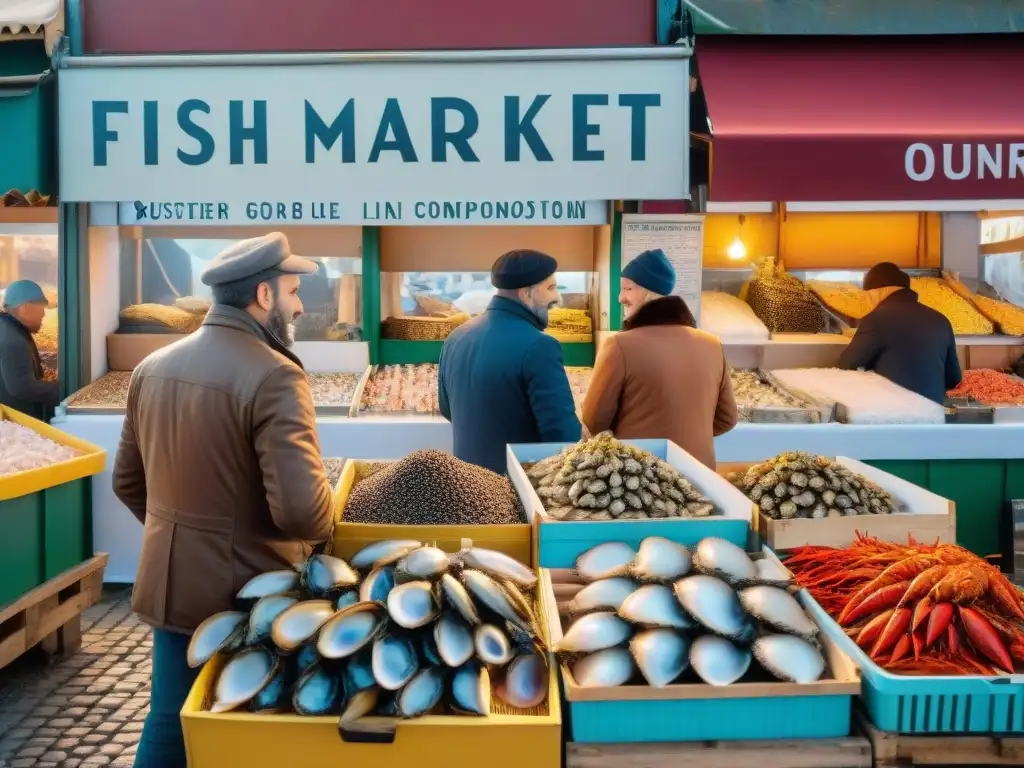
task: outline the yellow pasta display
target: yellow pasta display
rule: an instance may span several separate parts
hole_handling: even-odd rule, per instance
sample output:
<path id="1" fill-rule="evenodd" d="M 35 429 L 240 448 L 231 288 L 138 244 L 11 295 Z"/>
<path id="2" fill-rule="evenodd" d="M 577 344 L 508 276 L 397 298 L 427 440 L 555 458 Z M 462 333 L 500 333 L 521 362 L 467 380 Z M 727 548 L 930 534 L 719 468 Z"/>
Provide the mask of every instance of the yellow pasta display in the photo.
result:
<path id="1" fill-rule="evenodd" d="M 994 333 L 994 324 L 984 316 L 966 299 L 960 296 L 939 277 L 911 278 L 911 288 L 918 294 L 920 302 L 943 314 L 950 322 L 956 335 L 989 335 Z"/>
<path id="2" fill-rule="evenodd" d="M 998 325 L 1003 334 L 1014 336 L 1024 336 L 1024 309 L 1008 302 L 998 300 L 975 294 L 961 281 L 947 274 L 945 278 L 947 283 L 956 293 L 972 302 L 987 319 Z"/>
<path id="3" fill-rule="evenodd" d="M 852 283 L 838 282 L 834 283 L 820 280 L 807 280 L 806 284 L 830 309 L 848 317 L 859 320 L 866 316 L 874 308 L 866 292 L 858 286 Z"/>

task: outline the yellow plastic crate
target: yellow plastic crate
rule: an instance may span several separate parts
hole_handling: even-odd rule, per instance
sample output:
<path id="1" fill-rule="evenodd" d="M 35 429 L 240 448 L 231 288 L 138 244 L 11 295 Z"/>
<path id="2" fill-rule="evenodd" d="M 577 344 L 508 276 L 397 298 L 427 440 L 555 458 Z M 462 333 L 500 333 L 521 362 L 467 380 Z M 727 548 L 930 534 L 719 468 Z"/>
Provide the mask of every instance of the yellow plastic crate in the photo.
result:
<path id="1" fill-rule="evenodd" d="M 377 768 L 481 768 L 561 768 L 562 720 L 557 667 L 551 658 L 547 702 L 527 714 L 506 714 L 514 711 L 492 698 L 492 714 L 486 717 L 434 715 L 408 720 L 373 716 L 361 719 L 339 732 L 337 716 L 313 717 L 243 713 L 209 713 L 208 702 L 222 660 L 216 659 L 202 670 L 181 712 L 189 768 L 225 768 L 233 765 L 248 768 L 283 768 L 293 766 L 363 766 Z M 538 580 L 537 600 L 545 599 Z M 538 612 L 545 614 L 543 602 Z"/>
<path id="2" fill-rule="evenodd" d="M 508 525 L 392 525 L 350 523 L 344 522 L 344 509 L 351 489 L 362 478 L 364 469 L 371 462 L 348 460 L 338 483 L 334 497 L 335 527 L 331 553 L 347 559 L 370 543 L 393 539 L 412 539 L 426 542 L 447 552 L 458 552 L 468 539 L 478 546 L 500 551 L 527 565 L 533 566 L 532 526 L 528 523 Z"/>
<path id="3" fill-rule="evenodd" d="M 62 445 L 78 449 L 82 454 L 76 458 L 41 468 L 0 477 L 0 501 L 13 499 L 97 474 L 103 471 L 107 452 L 93 444 L 62 432 L 54 427 L 5 406 L 0 406 L 0 420 L 8 420 L 29 428 L 41 435 Z"/>

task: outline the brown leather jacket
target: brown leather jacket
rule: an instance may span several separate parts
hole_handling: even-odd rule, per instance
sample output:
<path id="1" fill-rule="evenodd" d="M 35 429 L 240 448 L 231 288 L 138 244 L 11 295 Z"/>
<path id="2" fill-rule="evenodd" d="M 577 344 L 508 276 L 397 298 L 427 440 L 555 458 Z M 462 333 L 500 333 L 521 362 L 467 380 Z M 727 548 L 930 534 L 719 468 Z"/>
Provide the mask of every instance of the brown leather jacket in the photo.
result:
<path id="1" fill-rule="evenodd" d="M 254 575 L 300 562 L 311 550 L 310 544 L 330 537 L 333 521 L 331 491 L 323 469 L 310 387 L 298 360 L 246 312 L 215 304 L 196 333 L 147 357 L 135 370 L 129 387 L 127 411 L 113 469 L 113 492 L 145 526 L 140 561 L 133 596 L 133 610 L 154 627 L 189 633 L 211 614 L 231 608 L 233 595 Z"/>
<path id="2" fill-rule="evenodd" d="M 611 429 L 618 439 L 670 439 L 712 470 L 716 466 L 714 438 L 731 430 L 738 422 L 737 409 L 722 345 L 717 337 L 692 327 L 693 319 L 684 302 L 677 297 L 662 297 L 642 306 L 625 324 L 625 330 L 605 340 L 601 345 L 582 409 L 583 422 L 592 434 Z"/>

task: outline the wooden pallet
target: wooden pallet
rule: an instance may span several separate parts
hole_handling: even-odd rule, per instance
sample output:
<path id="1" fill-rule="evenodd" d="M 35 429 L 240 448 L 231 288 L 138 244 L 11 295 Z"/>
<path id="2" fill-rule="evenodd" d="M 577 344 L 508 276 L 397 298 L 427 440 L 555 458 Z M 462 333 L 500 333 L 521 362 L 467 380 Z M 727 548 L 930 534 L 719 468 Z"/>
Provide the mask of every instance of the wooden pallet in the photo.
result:
<path id="1" fill-rule="evenodd" d="M 81 647 L 81 614 L 98 601 L 101 595 L 104 569 L 109 555 L 100 554 L 66 571 L 27 593 L 9 605 L 0 608 L 0 670 L 37 645 L 51 658 L 64 657 L 72 654 Z"/>
<path id="2" fill-rule="evenodd" d="M 566 744 L 565 768 L 872 768 L 871 745 L 865 737 L 852 736 L 835 739 L 815 739 L 771 741 L 714 741 L 648 744 L 583 744 L 571 742 Z"/>
<path id="3" fill-rule="evenodd" d="M 874 726 L 862 712 L 855 712 L 855 719 L 861 731 L 867 737 L 872 747 L 875 768 L 911 768 L 915 766 L 980 766 L 985 765 L 1024 766 L 1024 736 L 1010 736 L 1004 737 L 980 735 L 941 734 L 929 735 L 907 735 L 883 731 Z"/>

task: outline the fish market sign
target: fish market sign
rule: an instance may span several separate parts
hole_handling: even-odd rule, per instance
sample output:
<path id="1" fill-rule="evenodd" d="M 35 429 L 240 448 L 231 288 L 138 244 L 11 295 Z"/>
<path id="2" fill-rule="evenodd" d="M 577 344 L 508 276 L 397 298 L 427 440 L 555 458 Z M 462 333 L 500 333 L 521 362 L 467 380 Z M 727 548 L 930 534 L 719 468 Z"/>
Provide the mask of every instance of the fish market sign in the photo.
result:
<path id="1" fill-rule="evenodd" d="M 581 211 L 590 216 L 591 201 L 621 199 L 680 199 L 688 197 L 688 58 L 669 49 L 653 57 L 636 50 L 634 59 L 570 58 L 456 62 L 388 60 L 259 66 L 158 66 L 132 67 L 72 65 L 60 71 L 61 198 L 67 202 L 139 202 L 146 210 L 177 213 L 182 205 L 203 217 L 220 216 L 225 204 L 230 222 L 266 220 L 264 204 L 270 205 L 273 220 L 292 219 L 301 206 L 302 221 L 320 220 L 321 213 L 338 221 L 485 222 L 500 216 L 510 222 L 566 222 Z"/>

